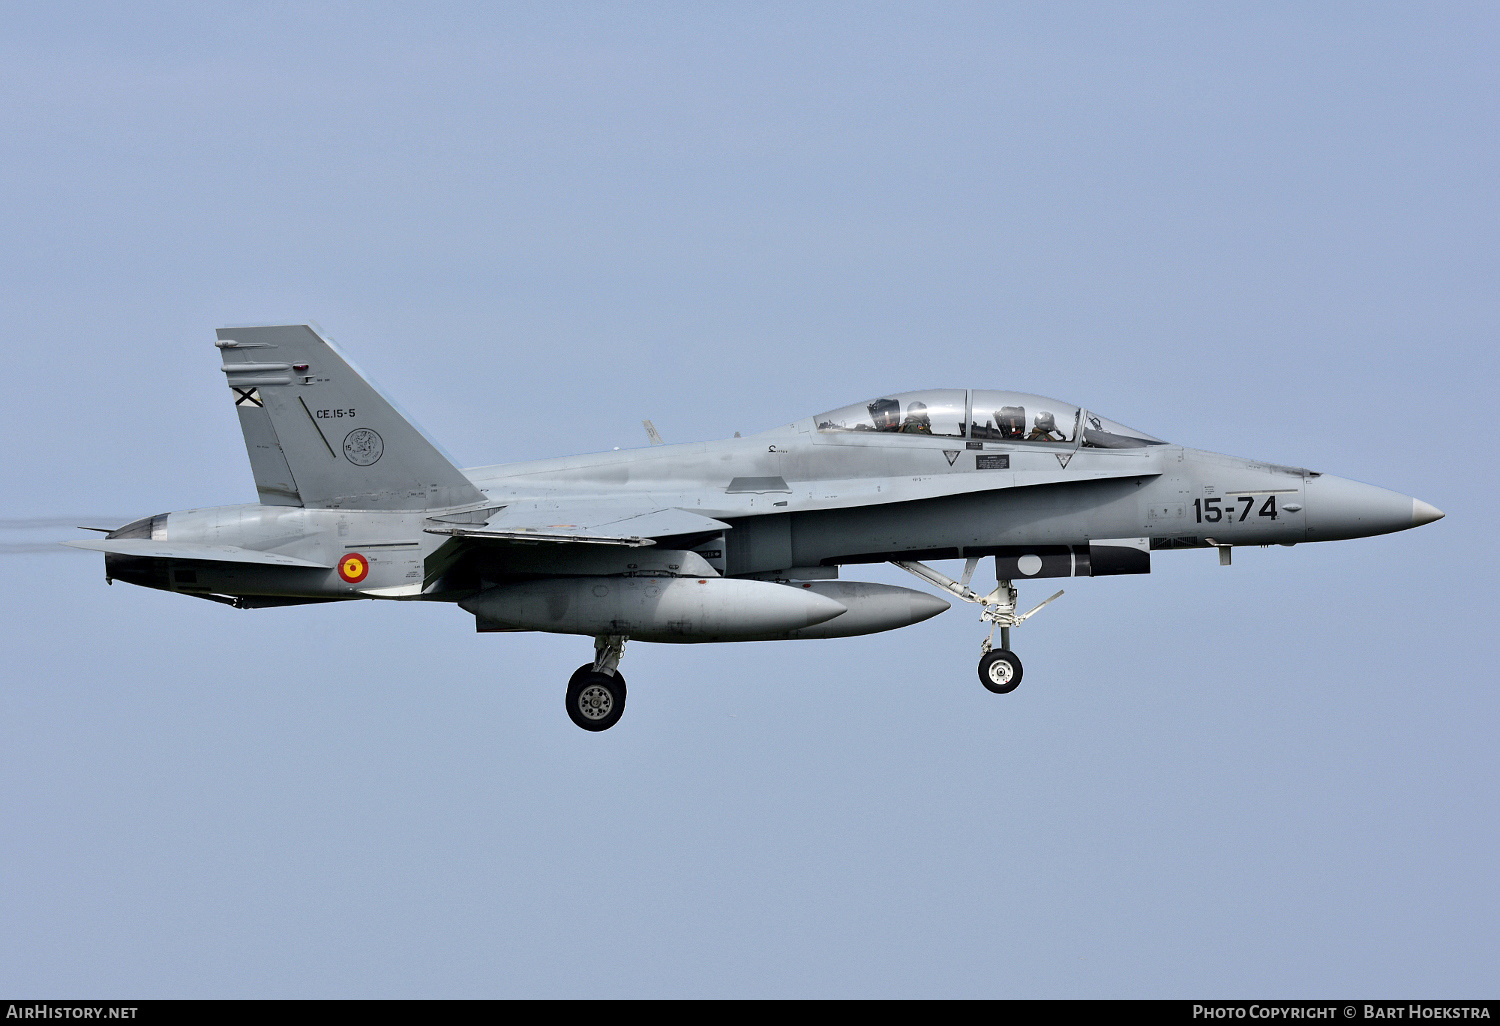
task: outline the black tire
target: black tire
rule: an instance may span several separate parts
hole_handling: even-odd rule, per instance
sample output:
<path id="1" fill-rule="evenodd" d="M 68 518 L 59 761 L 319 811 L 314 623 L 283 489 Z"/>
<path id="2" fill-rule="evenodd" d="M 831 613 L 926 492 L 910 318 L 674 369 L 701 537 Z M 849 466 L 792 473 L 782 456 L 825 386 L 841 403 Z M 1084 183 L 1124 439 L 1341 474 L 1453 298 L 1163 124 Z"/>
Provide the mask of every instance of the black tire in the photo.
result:
<path id="1" fill-rule="evenodd" d="M 595 732 L 609 729 L 622 717 L 626 700 L 626 686 L 623 676 L 594 673 L 590 665 L 585 673 L 576 673 L 567 688 L 566 705 L 569 717 L 580 728 Z"/>
<path id="2" fill-rule="evenodd" d="M 997 694 L 1007 694 L 1019 686 L 1022 678 L 1023 670 L 1021 662 L 1015 654 L 1008 650 L 1001 649 L 991 651 L 982 657 L 978 666 L 978 675 L 981 683 L 987 690 Z"/>

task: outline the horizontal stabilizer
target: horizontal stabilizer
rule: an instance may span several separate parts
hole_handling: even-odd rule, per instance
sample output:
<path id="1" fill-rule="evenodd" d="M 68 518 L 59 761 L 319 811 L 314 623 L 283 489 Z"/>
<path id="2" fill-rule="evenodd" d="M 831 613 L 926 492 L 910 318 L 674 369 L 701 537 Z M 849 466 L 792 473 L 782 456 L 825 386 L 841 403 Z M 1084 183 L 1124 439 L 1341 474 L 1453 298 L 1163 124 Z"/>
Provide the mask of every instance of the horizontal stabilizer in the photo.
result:
<path id="1" fill-rule="evenodd" d="M 322 569 L 331 569 L 331 565 L 279 554 L 225 545 L 185 542 L 159 542 L 146 539 L 85 539 L 62 542 L 69 547 L 135 557 L 251 564 Z"/>

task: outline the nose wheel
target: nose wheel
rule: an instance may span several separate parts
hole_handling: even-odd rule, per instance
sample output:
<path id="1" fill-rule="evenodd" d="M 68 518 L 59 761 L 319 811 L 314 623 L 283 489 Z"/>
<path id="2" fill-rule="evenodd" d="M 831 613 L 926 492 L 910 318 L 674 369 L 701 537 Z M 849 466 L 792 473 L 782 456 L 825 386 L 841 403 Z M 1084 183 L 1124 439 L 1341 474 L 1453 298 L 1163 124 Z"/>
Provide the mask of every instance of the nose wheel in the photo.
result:
<path id="1" fill-rule="evenodd" d="M 991 623 L 990 634 L 982 644 L 978 675 L 983 686 L 995 694 L 1011 693 L 1020 683 L 1023 671 L 1021 661 L 1010 649 L 1009 629 L 1019 625 L 1065 592 L 1061 590 L 1020 616 L 1015 613 L 1018 594 L 1010 580 L 998 579 L 996 589 L 984 597 L 970 589 L 969 583 L 978 565 L 979 557 L 969 557 L 961 580 L 956 581 L 922 563 L 914 561 L 892 561 L 895 565 L 939 587 L 963 601 L 982 606 L 981 621 Z M 1001 635 L 1001 648 L 993 648 L 994 632 L 998 628 Z"/>
<path id="2" fill-rule="evenodd" d="M 606 635 L 595 639 L 596 657 L 594 662 L 579 667 L 569 680 L 566 692 L 566 706 L 569 717 L 580 728 L 596 732 L 606 730 L 616 724 L 623 714 L 626 700 L 626 682 L 618 667 L 626 640 L 626 636 Z"/>
<path id="3" fill-rule="evenodd" d="M 989 691 L 996 694 L 1006 694 L 1014 690 L 1021 682 L 1023 669 L 1019 658 L 1012 652 L 1006 649 L 997 649 L 984 654 L 979 661 L 978 674 L 981 684 Z"/>

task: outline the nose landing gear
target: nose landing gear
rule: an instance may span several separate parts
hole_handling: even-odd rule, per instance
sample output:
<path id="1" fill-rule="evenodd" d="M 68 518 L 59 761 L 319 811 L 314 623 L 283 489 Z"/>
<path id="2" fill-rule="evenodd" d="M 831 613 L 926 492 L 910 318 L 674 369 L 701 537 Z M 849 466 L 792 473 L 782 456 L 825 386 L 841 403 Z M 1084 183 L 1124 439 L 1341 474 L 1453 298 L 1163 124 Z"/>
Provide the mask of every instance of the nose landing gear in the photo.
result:
<path id="1" fill-rule="evenodd" d="M 993 693 L 1004 694 L 1014 690 L 1021 681 L 1023 669 L 1020 659 L 1010 649 L 1009 629 L 1017 626 L 1065 593 L 1061 590 L 1018 617 L 1015 612 L 1018 595 L 1010 580 L 999 579 L 995 590 L 983 597 L 968 587 L 981 557 L 968 557 L 962 579 L 958 582 L 918 561 L 893 561 L 894 565 L 939 587 L 963 601 L 983 606 L 980 621 L 992 623 L 989 634 L 982 644 L 978 673 L 981 684 Z M 996 628 L 1000 630 L 1000 649 L 992 647 Z"/>
<path id="2" fill-rule="evenodd" d="M 566 693 L 566 707 L 569 716 L 577 726 L 590 731 L 604 731 L 617 723 L 623 714 L 626 698 L 626 681 L 617 669 L 627 638 L 623 635 L 600 635 L 595 640 L 596 656 L 594 662 L 579 667 L 570 678 Z"/>

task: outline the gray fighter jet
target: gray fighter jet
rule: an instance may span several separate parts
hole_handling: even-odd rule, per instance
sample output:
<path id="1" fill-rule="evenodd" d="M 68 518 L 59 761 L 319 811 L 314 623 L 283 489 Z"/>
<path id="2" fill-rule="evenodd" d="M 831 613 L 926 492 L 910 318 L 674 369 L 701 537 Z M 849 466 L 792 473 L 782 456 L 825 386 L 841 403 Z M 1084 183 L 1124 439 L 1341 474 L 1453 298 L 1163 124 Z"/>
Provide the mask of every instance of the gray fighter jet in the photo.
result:
<path id="1" fill-rule="evenodd" d="M 252 608 L 369 598 L 452 602 L 473 615 L 479 632 L 545 631 L 593 637 L 594 656 L 567 683 L 566 711 L 584 730 L 607 730 L 623 713 L 627 687 L 618 666 L 627 640 L 680 643 L 839 638 L 913 625 L 949 608 L 949 602 L 923 591 L 839 579 L 840 566 L 889 561 L 959 600 L 977 605 L 990 632 L 981 645 L 979 681 L 993 693 L 1009 693 L 1023 678 L 1008 632 L 1062 593 L 1019 615 L 1015 580 L 1148 573 L 1153 551 L 1213 547 L 1227 566 L 1233 547 L 1354 538 L 1402 530 L 1440 519 L 1440 510 L 1410 496 L 1308 470 L 1204 452 L 1165 442 L 1074 405 L 1030 394 L 959 388 L 889 394 L 744 438 L 664 446 L 647 421 L 648 448 L 460 470 L 358 373 L 332 342 L 307 325 L 221 328 L 217 342 L 261 502 L 153 515 L 73 546 L 105 552 L 106 578 Z M 970 587 L 983 558 L 994 558 L 996 586 L 982 594 Z M 953 580 L 923 560 L 966 559 L 961 576 Z"/>

